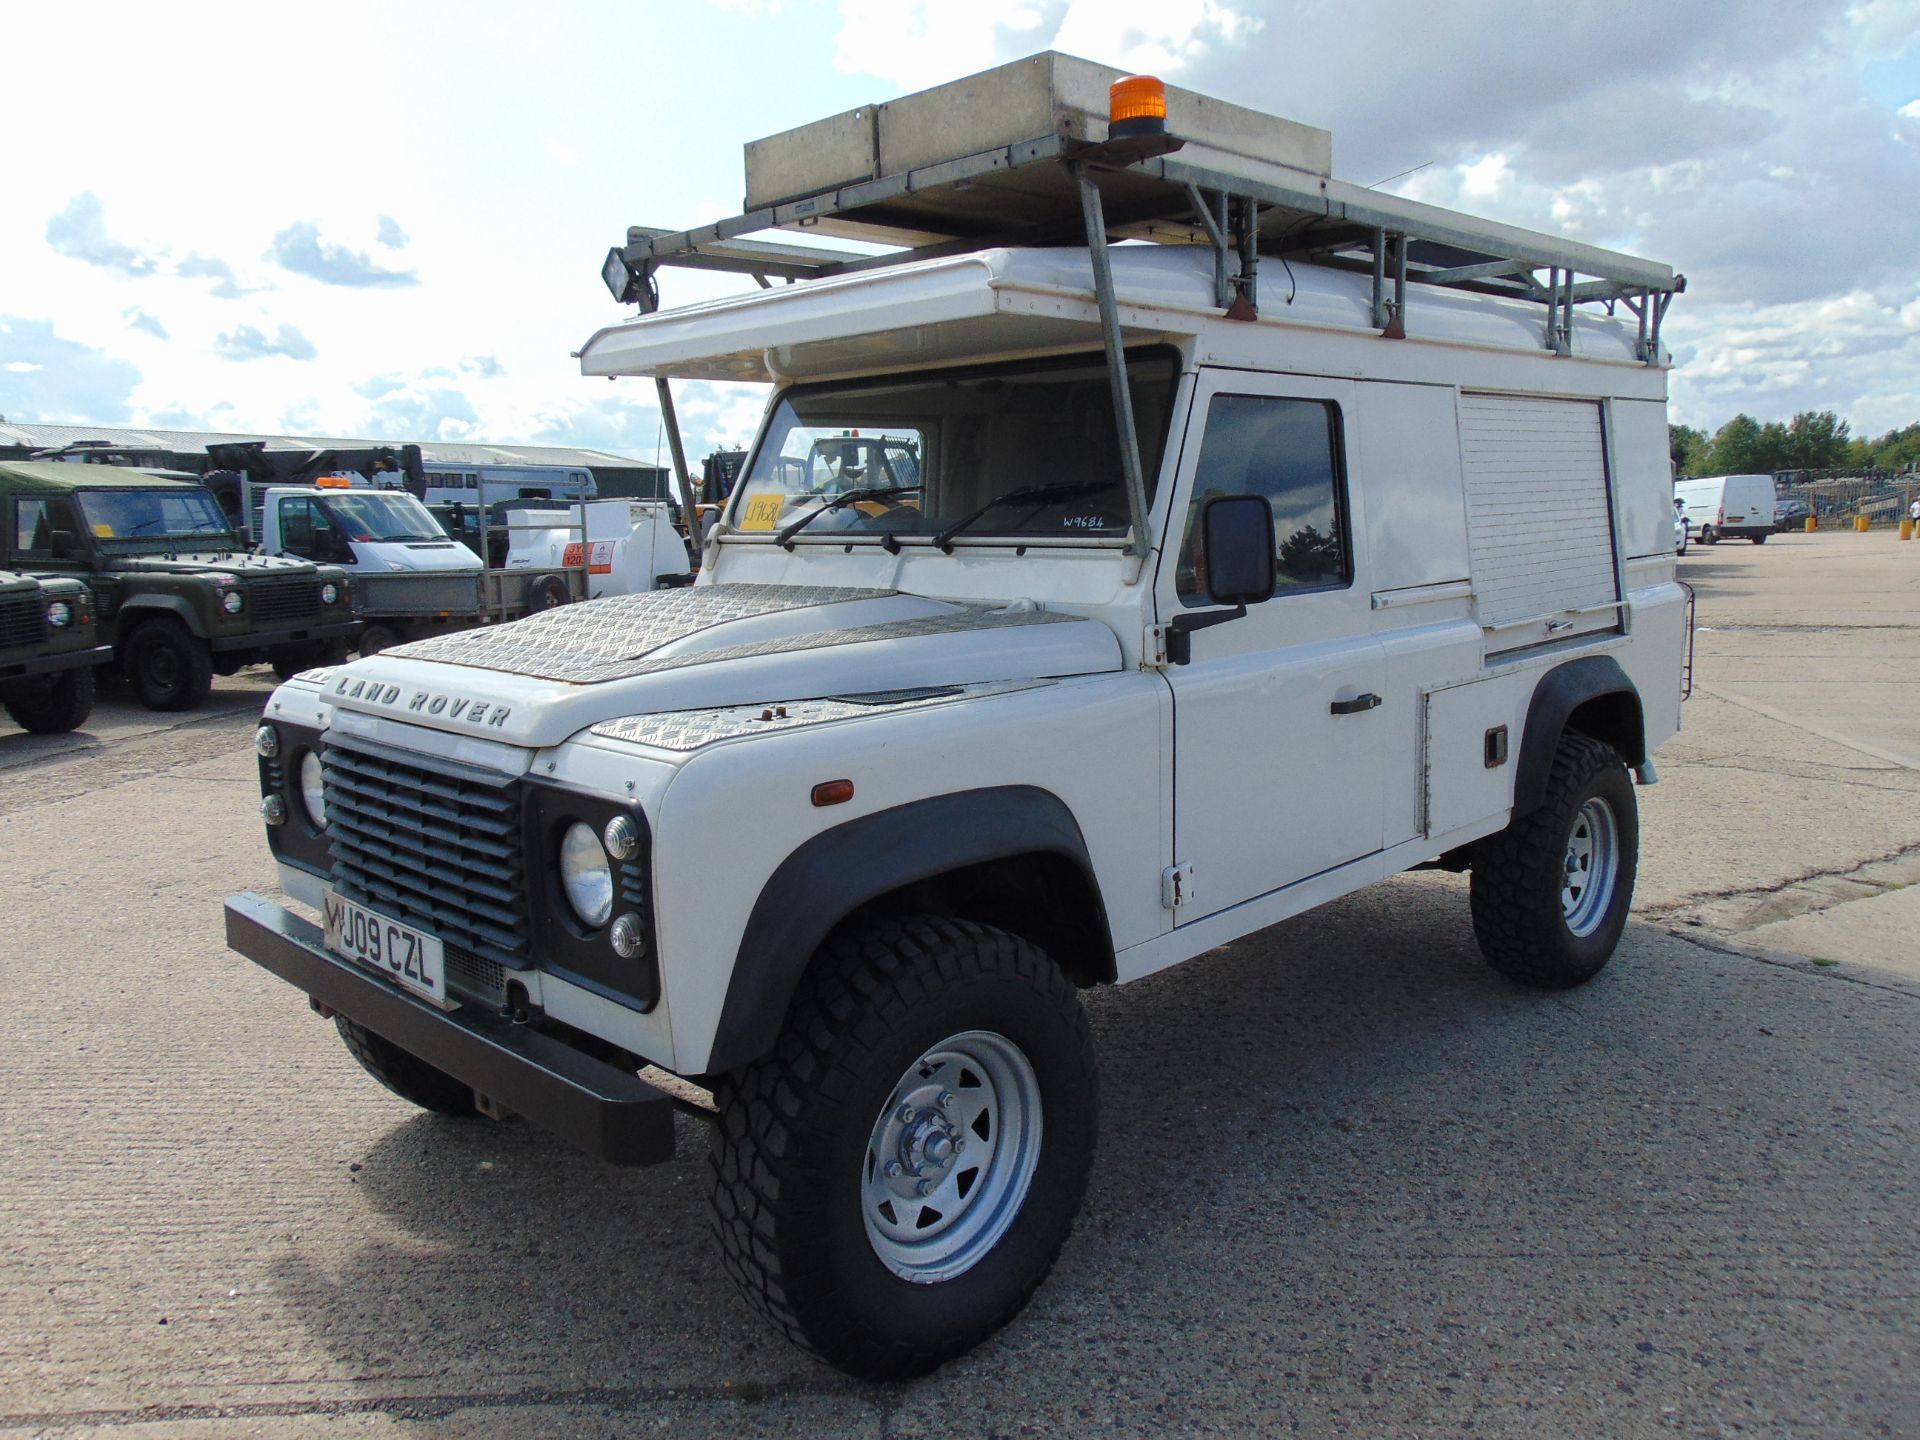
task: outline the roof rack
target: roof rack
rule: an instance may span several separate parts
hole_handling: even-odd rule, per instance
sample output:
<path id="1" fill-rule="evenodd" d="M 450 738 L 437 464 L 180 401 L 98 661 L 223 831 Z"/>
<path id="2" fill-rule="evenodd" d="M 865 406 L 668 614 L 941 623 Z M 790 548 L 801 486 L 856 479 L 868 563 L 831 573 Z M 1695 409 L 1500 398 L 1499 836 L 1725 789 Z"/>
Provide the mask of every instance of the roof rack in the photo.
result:
<path id="1" fill-rule="evenodd" d="M 1137 522 L 1145 512 L 1107 246 L 1115 238 L 1209 247 L 1213 257 L 1215 301 L 1230 320 L 1258 317 L 1262 259 L 1310 263 L 1372 275 L 1372 323 L 1386 339 L 1407 336 L 1410 286 L 1445 287 L 1536 303 L 1542 307 L 1541 346 L 1558 356 L 1572 353 L 1573 307 L 1590 302 L 1624 305 L 1639 320 L 1638 356 L 1645 365 L 1661 364 L 1661 329 L 1668 307 L 1687 282 L 1666 265 L 1350 185 L 1332 178 L 1328 133 L 1169 86 L 1162 134 L 1108 122 L 1108 88 L 1125 73 L 1053 51 L 885 104 L 861 107 L 746 146 L 747 198 L 741 214 L 684 232 L 637 226 L 607 255 L 602 274 L 617 301 L 659 309 L 658 269 L 673 267 L 748 274 L 767 287 L 993 248 L 1084 243 L 1089 251 L 1121 420 L 1123 461 Z M 781 229 L 901 247 L 875 255 L 746 238 Z M 677 473 L 687 476 L 667 380 L 658 386 Z"/>

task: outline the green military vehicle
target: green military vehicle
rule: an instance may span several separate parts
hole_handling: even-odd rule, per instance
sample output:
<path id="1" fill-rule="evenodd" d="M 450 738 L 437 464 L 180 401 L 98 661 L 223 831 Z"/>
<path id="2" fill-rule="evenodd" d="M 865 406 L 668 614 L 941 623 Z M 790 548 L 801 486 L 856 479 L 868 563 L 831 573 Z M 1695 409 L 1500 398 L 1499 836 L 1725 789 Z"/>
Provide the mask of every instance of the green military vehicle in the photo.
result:
<path id="1" fill-rule="evenodd" d="M 100 644 L 90 593 L 79 580 L 34 577 L 0 569 L 0 701 L 13 721 L 28 731 L 46 734 L 63 733 L 80 727 L 91 713 L 95 692 L 93 667 L 112 660 L 111 648 Z"/>
<path id="2" fill-rule="evenodd" d="M 90 587 L 102 638 L 144 705 L 157 710 L 187 710 L 207 697 L 214 673 L 230 674 L 248 663 L 270 662 L 281 676 L 343 656 L 356 627 L 345 573 L 337 568 L 246 553 L 213 495 L 191 477 L 117 466 L 21 461 L 0 463 L 0 562 L 26 572 L 77 577 Z"/>

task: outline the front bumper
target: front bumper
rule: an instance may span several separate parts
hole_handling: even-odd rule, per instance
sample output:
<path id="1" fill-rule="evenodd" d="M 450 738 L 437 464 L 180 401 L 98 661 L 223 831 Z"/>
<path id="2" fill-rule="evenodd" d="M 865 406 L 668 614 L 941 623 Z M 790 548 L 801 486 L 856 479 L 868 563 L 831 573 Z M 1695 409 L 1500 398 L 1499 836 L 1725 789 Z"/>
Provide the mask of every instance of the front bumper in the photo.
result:
<path id="1" fill-rule="evenodd" d="M 490 1099 L 592 1155 L 616 1164 L 640 1165 L 664 1162 L 673 1156 L 672 1098 L 640 1078 L 531 1028 L 470 1010 L 442 1011 L 407 994 L 380 977 L 326 951 L 319 927 L 258 895 L 249 893 L 229 897 L 225 907 L 228 946 L 306 993 L 314 1001 L 353 1020 Z"/>
<path id="2" fill-rule="evenodd" d="M 101 646 L 34 656 L 20 662 L 0 664 L 0 679 L 15 679 L 63 671 L 84 666 L 96 666 L 111 663 L 113 656 L 112 646 Z"/>
<path id="3" fill-rule="evenodd" d="M 214 637 L 208 642 L 213 652 L 270 650 L 286 645 L 353 636 L 362 628 L 358 619 L 348 619 L 340 622 L 269 631 L 250 631 L 240 634 Z"/>

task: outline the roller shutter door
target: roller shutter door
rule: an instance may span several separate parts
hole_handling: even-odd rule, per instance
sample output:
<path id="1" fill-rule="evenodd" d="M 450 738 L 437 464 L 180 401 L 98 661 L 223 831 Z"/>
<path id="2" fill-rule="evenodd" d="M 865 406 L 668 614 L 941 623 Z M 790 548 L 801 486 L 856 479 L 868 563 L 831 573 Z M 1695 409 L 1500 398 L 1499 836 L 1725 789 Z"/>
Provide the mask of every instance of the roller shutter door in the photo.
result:
<path id="1" fill-rule="evenodd" d="M 1601 408 L 1598 403 L 1466 393 L 1461 396 L 1461 437 L 1476 607 L 1481 624 L 1491 630 L 1511 630 L 1513 643 L 1526 644 L 1550 634 L 1617 628 L 1619 597 Z"/>

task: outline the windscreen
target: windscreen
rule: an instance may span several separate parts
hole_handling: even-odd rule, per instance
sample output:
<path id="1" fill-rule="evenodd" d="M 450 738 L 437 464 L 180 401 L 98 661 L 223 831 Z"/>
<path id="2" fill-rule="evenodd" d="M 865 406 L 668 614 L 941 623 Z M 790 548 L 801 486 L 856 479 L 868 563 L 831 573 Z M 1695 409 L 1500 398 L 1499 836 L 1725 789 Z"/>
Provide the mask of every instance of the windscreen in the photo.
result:
<path id="1" fill-rule="evenodd" d="M 350 541 L 365 542 L 436 541 L 448 538 L 440 524 L 424 505 L 410 495 L 394 492 L 356 492 L 346 491 L 327 496 L 319 502 L 342 537 Z"/>
<path id="2" fill-rule="evenodd" d="M 733 524 L 746 534 L 781 532 L 813 511 L 823 512 L 793 537 L 802 540 L 854 533 L 936 534 L 970 517 L 965 534 L 1034 537 L 1123 536 L 1130 524 L 1105 357 L 1093 356 L 791 388 L 780 398 L 748 475 L 737 488 Z M 1158 348 L 1128 357 L 1128 376 L 1144 474 L 1150 497 L 1167 435 L 1178 366 L 1176 352 Z"/>
<path id="3" fill-rule="evenodd" d="M 121 489 L 82 491 L 77 498 L 91 533 L 100 540 L 230 541 L 230 524 L 212 494 L 197 487 L 181 485 L 150 489 Z"/>

